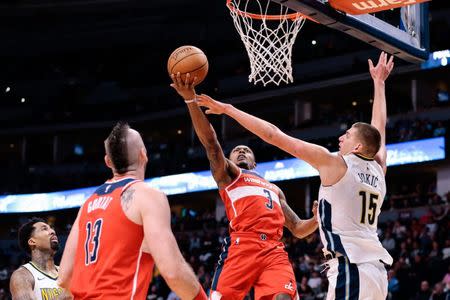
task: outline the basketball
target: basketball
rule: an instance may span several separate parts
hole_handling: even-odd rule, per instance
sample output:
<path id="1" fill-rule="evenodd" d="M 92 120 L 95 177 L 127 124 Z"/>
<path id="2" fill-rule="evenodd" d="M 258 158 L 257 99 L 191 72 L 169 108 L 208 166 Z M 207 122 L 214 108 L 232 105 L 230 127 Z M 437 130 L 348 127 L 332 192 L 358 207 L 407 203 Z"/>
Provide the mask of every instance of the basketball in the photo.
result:
<path id="1" fill-rule="evenodd" d="M 201 83 L 205 78 L 208 72 L 208 61 L 206 56 L 201 49 L 194 46 L 186 45 L 188 46 L 182 46 L 173 51 L 170 56 L 168 60 L 167 67 L 169 75 L 176 74 L 180 72 L 183 82 L 187 73 L 190 73 L 192 79 L 197 76 L 196 84 Z"/>

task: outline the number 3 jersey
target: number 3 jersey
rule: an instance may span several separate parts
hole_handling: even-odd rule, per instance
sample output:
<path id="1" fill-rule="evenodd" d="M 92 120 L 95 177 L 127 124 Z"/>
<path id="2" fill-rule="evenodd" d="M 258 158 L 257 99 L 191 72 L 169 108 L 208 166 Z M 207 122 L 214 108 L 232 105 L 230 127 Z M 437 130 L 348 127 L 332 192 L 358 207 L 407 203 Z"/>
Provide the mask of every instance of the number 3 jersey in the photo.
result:
<path id="1" fill-rule="evenodd" d="M 282 236 L 285 219 L 281 206 L 279 196 L 279 190 L 277 186 L 267 181 L 255 172 L 242 169 L 239 176 L 229 185 L 225 188 L 219 190 L 220 195 L 225 205 L 226 213 L 230 223 L 230 234 L 237 233 L 252 233 L 263 234 L 269 239 L 280 240 Z"/>
<path id="2" fill-rule="evenodd" d="M 82 206 L 79 217 L 79 234 L 73 274 L 70 289 L 76 299 L 118 299 L 145 299 L 151 278 L 154 264 L 151 255 L 142 251 L 142 247 L 144 236 L 143 227 L 129 220 L 123 212 L 121 204 L 121 194 L 139 180 L 132 178 L 125 178 L 121 180 L 107 182 L 99 187 L 87 200 Z"/>
<path id="3" fill-rule="evenodd" d="M 338 253 L 347 257 L 351 263 L 362 263 L 381 260 L 388 265 L 392 264 L 393 259 L 380 243 L 377 233 L 377 224 L 380 211 L 386 192 L 385 176 L 381 166 L 376 161 L 354 154 L 342 156 L 347 166 L 346 174 L 336 184 L 329 186 L 321 186 L 319 190 L 319 205 L 318 209 L 319 225 L 321 240 L 324 246 L 324 254 L 334 254 Z"/>

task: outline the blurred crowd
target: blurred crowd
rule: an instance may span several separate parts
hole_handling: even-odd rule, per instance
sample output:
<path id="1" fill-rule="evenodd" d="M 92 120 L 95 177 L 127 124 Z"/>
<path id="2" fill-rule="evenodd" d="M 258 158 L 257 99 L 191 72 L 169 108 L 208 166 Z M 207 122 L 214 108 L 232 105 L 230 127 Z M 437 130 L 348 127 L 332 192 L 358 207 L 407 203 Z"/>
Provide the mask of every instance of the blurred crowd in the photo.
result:
<path id="1" fill-rule="evenodd" d="M 379 234 L 381 242 L 394 258 L 394 264 L 388 269 L 389 287 L 389 300 L 450 300 L 450 251 L 449 218 L 446 204 L 437 205 L 431 203 L 427 206 L 429 211 L 418 218 L 401 217 L 400 210 L 393 210 L 399 212 L 397 220 L 379 223 Z M 212 212 L 201 213 L 191 210 L 187 212 L 181 216 L 172 213 L 171 223 L 179 246 L 185 258 L 190 264 L 204 288 L 208 293 L 211 286 L 218 257 L 221 251 L 221 246 L 228 233 L 228 223 L 225 217 L 218 222 Z M 321 243 L 318 231 L 305 239 L 300 240 L 290 235 L 289 231 L 285 231 L 283 239 L 296 276 L 298 289 L 301 299 L 310 300 L 326 299 L 327 282 Z M 15 229 L 11 227 L 10 234 L 10 245 L 8 249 L 3 248 L 0 252 L 0 299 L 10 299 L 8 292 L 9 277 L 16 268 L 27 261 L 27 257 L 21 253 L 12 237 L 16 234 Z M 179 298 L 167 286 L 156 268 L 153 276 L 153 280 L 149 288 L 147 299 L 166 300 L 174 300 Z M 62 224 L 57 221 L 60 239 L 64 240 L 70 229 L 70 224 Z M 252 300 L 252 290 L 246 298 Z M 61 258 L 58 254 L 56 261 Z M 53 218 L 49 222 L 56 222 Z"/>

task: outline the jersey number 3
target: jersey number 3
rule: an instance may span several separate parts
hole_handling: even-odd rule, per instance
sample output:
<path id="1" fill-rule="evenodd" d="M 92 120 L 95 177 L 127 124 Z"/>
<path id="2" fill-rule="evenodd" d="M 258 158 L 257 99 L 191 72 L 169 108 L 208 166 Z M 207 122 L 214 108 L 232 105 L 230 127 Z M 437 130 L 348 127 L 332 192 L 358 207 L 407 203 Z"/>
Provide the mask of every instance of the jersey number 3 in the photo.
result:
<path id="1" fill-rule="evenodd" d="M 377 205 L 378 204 L 374 201 L 378 200 L 379 195 L 366 192 L 367 191 L 360 191 L 359 194 L 361 196 L 362 200 L 362 207 L 361 218 L 360 223 L 365 224 L 366 222 L 366 217 L 367 215 L 367 220 L 370 225 L 373 225 L 375 221 L 375 217 Z M 367 203 L 367 194 L 369 194 L 369 203 Z"/>
<path id="2" fill-rule="evenodd" d="M 97 219 L 92 226 L 92 224 L 89 220 L 86 225 L 86 229 L 85 252 L 85 265 L 94 264 L 97 260 L 100 243 L 100 239 L 102 227 L 103 219 Z M 92 244 L 93 247 L 89 246 Z M 92 247 L 92 251 L 91 250 Z"/>
<path id="3" fill-rule="evenodd" d="M 269 202 L 265 203 L 265 205 L 268 209 L 273 209 L 273 200 L 272 198 L 269 190 L 263 189 L 264 192 L 268 200 L 268 201 Z"/>

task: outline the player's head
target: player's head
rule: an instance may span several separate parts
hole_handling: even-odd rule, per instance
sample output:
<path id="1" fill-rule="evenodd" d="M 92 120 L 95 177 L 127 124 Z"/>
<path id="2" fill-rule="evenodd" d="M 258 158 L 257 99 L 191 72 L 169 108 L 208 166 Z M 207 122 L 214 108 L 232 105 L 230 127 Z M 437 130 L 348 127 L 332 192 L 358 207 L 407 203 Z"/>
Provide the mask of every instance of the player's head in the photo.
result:
<path id="1" fill-rule="evenodd" d="M 122 122 L 118 122 L 114 127 L 105 142 L 105 161 L 107 166 L 112 169 L 115 175 L 121 175 L 131 171 L 136 172 L 138 176 L 143 178 L 145 175 L 145 169 L 148 161 L 147 152 L 141 136 L 137 131 L 129 127 L 128 123 Z"/>
<path id="2" fill-rule="evenodd" d="M 20 247 L 30 255 L 35 251 L 50 252 L 54 254 L 59 248 L 59 242 L 56 234 L 53 228 L 44 221 L 43 219 L 34 217 L 20 227 L 18 233 L 18 238 Z"/>
<path id="3" fill-rule="evenodd" d="M 249 170 L 254 169 L 256 166 L 255 157 L 253 151 L 247 146 L 243 145 L 239 145 L 232 149 L 232 150 L 230 154 L 229 159 L 241 168 Z"/>
<path id="4" fill-rule="evenodd" d="M 372 125 L 361 122 L 353 124 L 351 128 L 346 131 L 343 135 L 339 137 L 339 154 L 344 155 L 350 153 L 356 153 L 371 158 L 373 158 L 379 150 L 381 145 L 381 136 L 378 130 Z"/>

